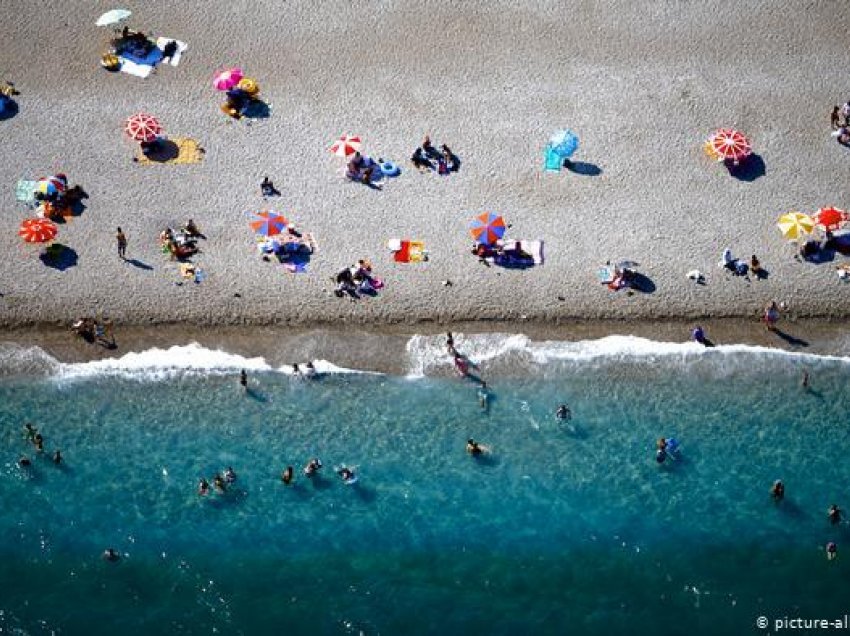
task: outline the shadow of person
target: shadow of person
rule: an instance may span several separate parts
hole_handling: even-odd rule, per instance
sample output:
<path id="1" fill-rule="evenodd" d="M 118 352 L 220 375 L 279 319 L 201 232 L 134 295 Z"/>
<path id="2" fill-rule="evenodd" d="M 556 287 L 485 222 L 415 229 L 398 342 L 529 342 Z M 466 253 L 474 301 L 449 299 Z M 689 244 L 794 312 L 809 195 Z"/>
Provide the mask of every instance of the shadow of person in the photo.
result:
<path id="1" fill-rule="evenodd" d="M 246 395 L 251 399 L 257 402 L 262 403 L 267 403 L 268 399 L 266 395 L 250 387 L 246 387 Z"/>
<path id="2" fill-rule="evenodd" d="M 766 166 L 764 161 L 760 155 L 754 153 L 742 161 L 736 166 L 731 161 L 725 164 L 730 175 L 738 180 L 746 182 L 751 182 L 766 174 Z"/>
<path id="3" fill-rule="evenodd" d="M 585 176 L 599 176 L 603 172 L 601 168 L 595 164 L 586 162 L 579 161 L 575 162 L 565 159 L 564 162 L 563 167 L 574 174 Z"/>
<path id="4" fill-rule="evenodd" d="M 39 257 L 42 262 L 47 266 L 62 271 L 78 265 L 78 254 L 74 249 L 62 244 L 54 243 L 45 250 Z"/>
<path id="5" fill-rule="evenodd" d="M 779 337 L 789 344 L 793 346 L 808 347 L 809 345 L 808 341 L 803 340 L 785 332 L 775 327 L 772 331 Z"/>
<path id="6" fill-rule="evenodd" d="M 131 265 L 140 269 L 148 271 L 153 271 L 154 267 L 134 258 L 132 259 L 125 259 L 125 262 Z"/>
<path id="7" fill-rule="evenodd" d="M 365 487 L 358 482 L 351 485 L 352 488 L 355 492 L 359 499 L 366 503 L 370 503 L 374 502 L 377 498 L 377 494 L 375 490 L 371 488 Z"/>
<path id="8" fill-rule="evenodd" d="M 264 101 L 256 98 L 251 100 L 249 104 L 243 109 L 242 113 L 243 117 L 250 119 L 265 119 L 270 117 L 271 111 L 269 105 Z"/>

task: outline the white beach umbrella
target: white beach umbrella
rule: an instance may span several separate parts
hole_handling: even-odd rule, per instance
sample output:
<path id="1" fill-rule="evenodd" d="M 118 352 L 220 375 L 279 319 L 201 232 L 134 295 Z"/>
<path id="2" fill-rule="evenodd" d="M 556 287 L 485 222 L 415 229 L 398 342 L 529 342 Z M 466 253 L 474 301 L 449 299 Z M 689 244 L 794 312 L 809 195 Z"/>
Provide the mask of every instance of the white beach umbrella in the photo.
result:
<path id="1" fill-rule="evenodd" d="M 128 18 L 132 15 L 131 11 L 124 9 L 113 9 L 101 15 L 96 22 L 96 26 L 108 26 L 116 24 Z"/>

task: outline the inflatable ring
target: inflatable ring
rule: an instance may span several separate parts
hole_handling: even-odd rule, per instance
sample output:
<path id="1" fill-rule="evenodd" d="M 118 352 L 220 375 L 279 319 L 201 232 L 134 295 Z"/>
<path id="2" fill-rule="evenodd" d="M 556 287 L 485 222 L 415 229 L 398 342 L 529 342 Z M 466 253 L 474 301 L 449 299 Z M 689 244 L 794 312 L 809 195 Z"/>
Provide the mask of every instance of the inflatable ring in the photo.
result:
<path id="1" fill-rule="evenodd" d="M 120 69 L 121 64 L 119 58 L 113 54 L 109 53 L 103 55 L 101 59 L 101 64 L 104 69 L 111 71 L 116 71 Z"/>
<path id="2" fill-rule="evenodd" d="M 394 162 L 386 161 L 380 164 L 380 168 L 383 175 L 390 177 L 394 177 L 400 175 L 400 169 Z"/>

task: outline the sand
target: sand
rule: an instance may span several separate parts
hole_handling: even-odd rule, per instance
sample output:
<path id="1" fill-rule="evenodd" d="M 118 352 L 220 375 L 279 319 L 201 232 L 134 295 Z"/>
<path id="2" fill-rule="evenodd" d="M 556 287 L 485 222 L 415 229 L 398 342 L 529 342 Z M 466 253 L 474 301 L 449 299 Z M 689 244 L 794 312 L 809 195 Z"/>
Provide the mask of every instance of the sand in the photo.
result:
<path id="1" fill-rule="evenodd" d="M 829 111 L 847 98 L 849 16 L 831 1 L 664 3 L 588 2 L 229 2 L 133 3 L 132 27 L 189 43 L 179 67 L 162 66 L 148 79 L 106 72 L 97 65 L 110 31 L 93 23 L 110 5 L 71 0 L 60 4 L 15 0 L 0 4 L 2 74 L 20 88 L 18 115 L 0 122 L 0 184 L 4 184 L 0 232 L 0 325 L 67 324 L 82 314 L 109 314 L 121 328 L 154 324 L 219 325 L 379 326 L 464 321 L 532 321 L 539 324 L 614 319 L 629 332 L 638 323 L 674 318 L 753 317 L 772 299 L 787 302 L 790 317 L 847 317 L 850 288 L 838 282 L 834 263 L 801 264 L 774 225 L 779 214 L 793 208 L 811 212 L 823 205 L 847 207 L 846 168 L 850 153 L 829 136 Z M 77 264 L 62 271 L 47 267 L 15 235 L 27 211 L 13 199 L 15 182 L 62 170 L 90 194 L 85 212 L 60 227 L 60 241 L 77 252 Z M 318 248 L 305 274 L 290 274 L 256 256 L 244 212 L 267 206 L 278 209 L 316 237 Z M 468 224 L 473 214 L 491 210 L 505 215 L 512 237 L 545 240 L 545 265 L 522 271 L 485 268 L 469 252 Z M 197 139 L 207 151 L 200 165 L 134 165 L 134 147 L 122 134 L 122 120 L 140 109 L 158 115 L 170 135 Z M 219 111 L 221 96 L 210 85 L 215 69 L 238 64 L 259 81 L 272 115 L 249 124 L 232 122 Z M 362 135 L 367 152 L 400 162 L 405 172 L 376 191 L 342 179 L 342 163 L 327 148 L 344 131 Z M 740 181 L 702 155 L 701 142 L 719 126 L 738 126 L 750 135 L 766 174 Z M 195 260 L 209 275 L 203 284 L 178 286 L 178 267 L 159 252 L 158 233 L 192 216 L 208 237 Z M 387 285 L 379 297 L 353 302 L 332 296 L 331 275 L 364 256 Z M 550 133 L 566 125 L 580 133 L 579 169 L 587 173 L 544 174 L 541 152 Z M 596 281 L 596 270 L 605 260 L 636 259 L 655 289 L 650 293 L 612 293 Z M 451 177 L 418 174 L 406 160 L 425 134 L 452 147 L 463 162 Z M 726 275 L 716 265 L 726 246 L 743 258 L 757 253 L 770 277 L 751 282 Z M 385 244 L 390 237 L 425 239 L 432 259 L 423 264 L 395 264 Z M 257 184 L 268 174 L 284 196 L 264 203 Z M 119 224 L 129 236 L 128 263 L 118 259 L 114 235 Z M 707 273 L 708 285 L 696 286 L 684 277 L 694 267 Z"/>

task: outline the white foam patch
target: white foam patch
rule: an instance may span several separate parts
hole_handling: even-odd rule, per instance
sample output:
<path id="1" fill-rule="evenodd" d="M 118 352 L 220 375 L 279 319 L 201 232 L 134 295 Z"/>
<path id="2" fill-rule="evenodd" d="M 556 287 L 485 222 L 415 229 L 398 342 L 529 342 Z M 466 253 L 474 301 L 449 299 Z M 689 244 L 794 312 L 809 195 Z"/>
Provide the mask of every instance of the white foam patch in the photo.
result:
<path id="1" fill-rule="evenodd" d="M 675 361 L 685 362 L 710 357 L 748 355 L 817 361 L 831 361 L 850 364 L 850 357 L 812 354 L 760 346 L 736 344 L 705 347 L 695 342 L 662 342 L 629 335 L 613 335 L 593 340 L 571 341 L 547 341 L 535 342 L 521 334 L 476 334 L 467 336 L 454 333 L 455 349 L 476 364 L 503 358 L 509 355 L 520 356 L 534 363 L 542 365 L 554 362 L 586 362 L 648 361 L 661 358 L 668 362 Z M 409 340 L 406 347 L 409 359 L 408 378 L 421 378 L 433 370 L 453 367 L 452 357 L 447 352 L 445 335 L 422 336 L 417 334 Z"/>

